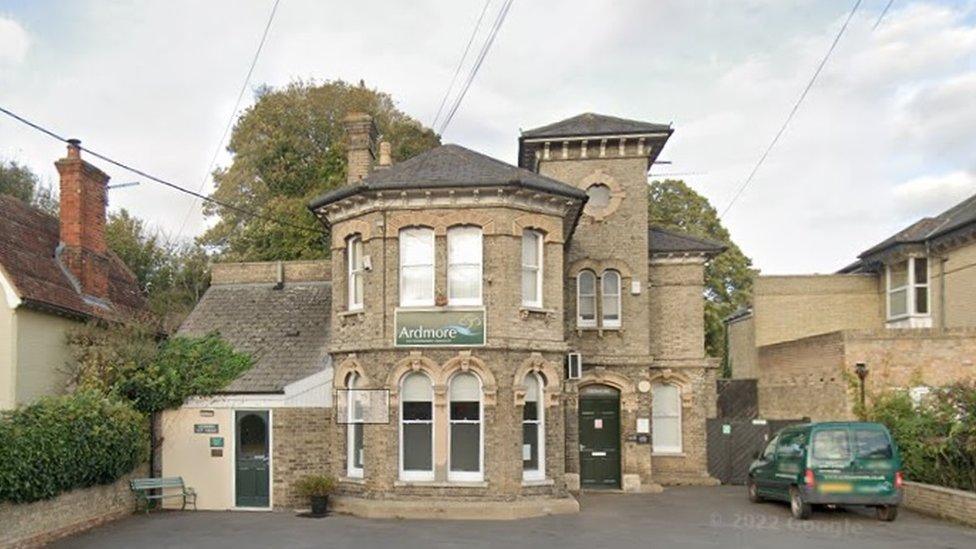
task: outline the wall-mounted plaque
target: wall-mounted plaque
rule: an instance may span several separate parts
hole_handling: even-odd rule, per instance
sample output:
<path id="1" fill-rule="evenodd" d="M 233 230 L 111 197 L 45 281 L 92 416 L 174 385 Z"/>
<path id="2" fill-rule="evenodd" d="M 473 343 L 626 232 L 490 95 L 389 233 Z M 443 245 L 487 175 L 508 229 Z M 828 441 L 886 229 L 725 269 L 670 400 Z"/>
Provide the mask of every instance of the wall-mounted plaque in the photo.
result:
<path id="1" fill-rule="evenodd" d="M 477 309 L 404 309 L 395 311 L 395 346 L 402 347 L 469 346 L 484 346 L 486 337 L 485 322 L 486 317 L 484 308 Z"/>
<path id="2" fill-rule="evenodd" d="M 219 432 L 219 424 L 194 424 L 194 433 L 199 434 L 215 434 Z"/>

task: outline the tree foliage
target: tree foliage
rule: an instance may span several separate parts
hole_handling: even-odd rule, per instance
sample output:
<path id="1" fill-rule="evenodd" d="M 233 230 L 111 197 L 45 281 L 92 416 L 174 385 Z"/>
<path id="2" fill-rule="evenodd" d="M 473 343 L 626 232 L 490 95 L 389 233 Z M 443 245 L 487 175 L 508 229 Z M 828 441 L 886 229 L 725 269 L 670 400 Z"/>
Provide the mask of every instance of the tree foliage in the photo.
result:
<path id="1" fill-rule="evenodd" d="M 64 491 L 113 482 L 145 461 L 149 444 L 146 418 L 128 404 L 97 391 L 82 391 L 57 397 L 46 397 L 26 407 L 0 414 L 0 502 L 24 503 L 53 497 Z"/>
<path id="2" fill-rule="evenodd" d="M 160 231 L 151 229 L 140 219 L 122 209 L 117 212 L 109 214 L 106 226 L 106 239 L 110 248 L 116 253 L 135 275 L 154 315 L 163 333 L 169 333 L 175 330 L 209 286 L 209 257 L 203 247 L 192 243 L 170 241 Z"/>
<path id="3" fill-rule="evenodd" d="M 340 81 L 322 83 L 297 81 L 282 89 L 265 88 L 259 91 L 256 103 L 242 115 L 235 125 L 228 149 L 233 155 L 232 165 L 214 172 L 216 187 L 213 196 L 227 203 L 251 210 L 258 210 L 301 226 L 321 227 L 305 206 L 311 199 L 344 183 L 347 174 L 342 119 L 350 112 L 365 112 L 372 115 L 380 133 L 392 146 L 393 160 L 402 160 L 439 145 L 439 136 L 399 110 L 390 96 L 377 90 Z M 207 215 L 217 217 L 218 222 L 200 238 L 201 243 L 218 250 L 224 259 L 233 261 L 310 259 L 327 257 L 329 249 L 321 234 L 283 226 L 273 222 L 243 216 L 236 212 L 207 203 L 204 208 Z"/>
<path id="4" fill-rule="evenodd" d="M 56 215 L 58 211 L 58 201 L 51 187 L 42 183 L 40 179 L 30 168 L 15 161 L 0 161 L 0 194 L 5 194 L 13 196 L 48 213 Z"/>
<path id="5" fill-rule="evenodd" d="M 976 492 L 976 382 L 969 381 L 935 389 L 916 404 L 906 391 L 900 390 L 886 392 L 873 398 L 868 411 L 868 418 L 886 425 L 892 433 L 900 449 L 906 476 L 910 480 Z"/>
<path id="6" fill-rule="evenodd" d="M 75 362 L 71 377 L 73 386 L 81 390 L 95 390 L 124 399 L 141 412 L 152 413 L 180 406 L 189 396 L 206 396 L 218 391 L 251 367 L 252 361 L 248 355 L 237 352 L 215 333 L 200 337 L 175 336 L 158 344 L 151 329 L 135 323 L 106 325 L 98 322 L 92 322 L 69 331 L 68 340 Z"/>
<path id="7" fill-rule="evenodd" d="M 649 224 L 724 243 L 729 248 L 711 261 L 705 267 L 705 313 L 706 349 L 710 356 L 722 357 L 728 375 L 728 366 L 726 362 L 723 318 L 748 303 L 751 297 L 752 282 L 751 261 L 731 239 L 729 232 L 722 224 L 714 207 L 704 198 L 681 180 L 653 181 L 649 187 Z"/>

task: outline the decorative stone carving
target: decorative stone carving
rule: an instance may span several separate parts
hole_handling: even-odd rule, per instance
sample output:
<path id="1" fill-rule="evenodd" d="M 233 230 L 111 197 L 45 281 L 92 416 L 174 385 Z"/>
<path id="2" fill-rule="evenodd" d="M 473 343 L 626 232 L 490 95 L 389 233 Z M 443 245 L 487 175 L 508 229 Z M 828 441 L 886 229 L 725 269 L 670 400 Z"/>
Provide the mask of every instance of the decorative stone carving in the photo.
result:
<path id="1" fill-rule="evenodd" d="M 665 368 L 660 370 L 652 370 L 648 379 L 652 384 L 657 383 L 670 384 L 678 386 L 680 390 L 683 408 L 690 408 L 693 404 L 693 389 L 691 380 L 685 375 L 670 368 Z"/>
<path id="2" fill-rule="evenodd" d="M 526 376 L 530 373 L 536 373 L 541 375 L 545 383 L 543 390 L 544 405 L 547 407 L 558 406 L 560 395 L 560 376 L 558 366 L 542 357 L 541 353 L 533 352 L 517 369 L 513 378 L 514 406 L 524 406 L 526 393 L 524 383 Z"/>

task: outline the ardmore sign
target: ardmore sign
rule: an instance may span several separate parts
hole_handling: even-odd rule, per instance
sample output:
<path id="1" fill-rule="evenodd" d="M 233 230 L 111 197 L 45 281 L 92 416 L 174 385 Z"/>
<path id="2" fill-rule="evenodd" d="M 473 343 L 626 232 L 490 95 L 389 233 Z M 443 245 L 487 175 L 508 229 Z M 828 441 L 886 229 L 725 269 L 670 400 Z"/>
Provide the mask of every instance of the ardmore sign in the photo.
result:
<path id="1" fill-rule="evenodd" d="M 481 346 L 485 344 L 485 310 L 481 308 L 464 310 L 448 309 L 397 310 L 395 314 L 395 346 L 407 347 L 430 346 Z"/>

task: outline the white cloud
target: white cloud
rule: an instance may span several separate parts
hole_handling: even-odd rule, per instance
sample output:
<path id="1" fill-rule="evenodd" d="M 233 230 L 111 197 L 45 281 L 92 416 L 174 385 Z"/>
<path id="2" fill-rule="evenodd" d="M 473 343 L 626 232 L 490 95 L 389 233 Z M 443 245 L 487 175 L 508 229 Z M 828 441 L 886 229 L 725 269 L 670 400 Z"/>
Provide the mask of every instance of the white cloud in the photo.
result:
<path id="1" fill-rule="evenodd" d="M 14 20 L 6 17 L 0 16 L 0 66 L 7 65 L 13 65 L 21 63 L 26 57 L 30 44 L 29 36 L 26 30 Z"/>
<path id="2" fill-rule="evenodd" d="M 955 171 L 940 175 L 926 175 L 909 180 L 894 187 L 892 193 L 900 212 L 908 217 L 913 218 L 938 214 L 966 198 L 976 193 L 976 174 L 964 171 Z"/>

